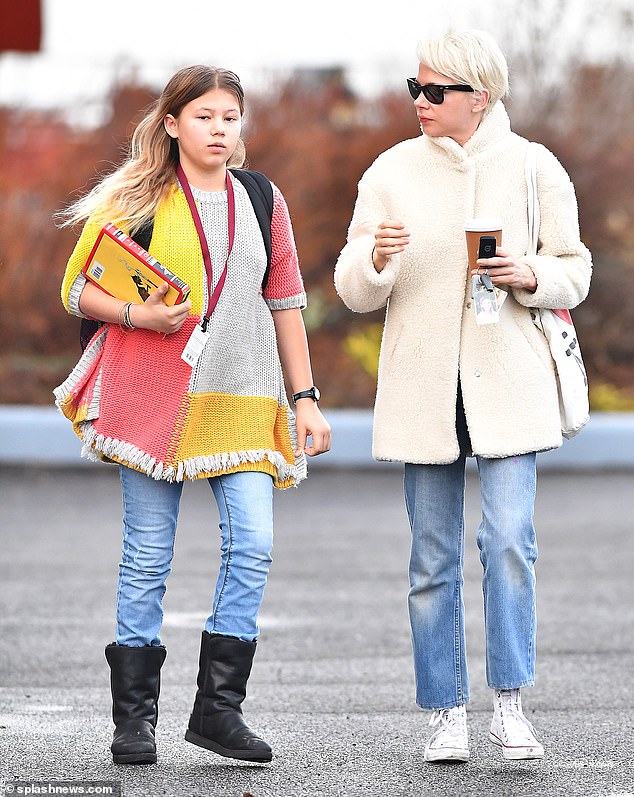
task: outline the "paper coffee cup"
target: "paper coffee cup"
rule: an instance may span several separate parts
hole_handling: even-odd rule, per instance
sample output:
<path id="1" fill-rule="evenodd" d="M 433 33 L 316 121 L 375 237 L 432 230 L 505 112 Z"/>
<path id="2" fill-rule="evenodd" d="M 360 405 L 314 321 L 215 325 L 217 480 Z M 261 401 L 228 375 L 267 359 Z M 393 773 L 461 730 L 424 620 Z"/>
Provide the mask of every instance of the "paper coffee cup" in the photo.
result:
<path id="1" fill-rule="evenodd" d="M 478 258 L 479 241 L 482 235 L 490 235 L 496 238 L 497 246 L 501 246 L 502 236 L 502 219 L 491 217 L 487 218 L 483 217 L 468 220 L 465 224 L 465 229 L 468 257 L 468 268 L 469 272 L 477 268 L 476 262 Z"/>

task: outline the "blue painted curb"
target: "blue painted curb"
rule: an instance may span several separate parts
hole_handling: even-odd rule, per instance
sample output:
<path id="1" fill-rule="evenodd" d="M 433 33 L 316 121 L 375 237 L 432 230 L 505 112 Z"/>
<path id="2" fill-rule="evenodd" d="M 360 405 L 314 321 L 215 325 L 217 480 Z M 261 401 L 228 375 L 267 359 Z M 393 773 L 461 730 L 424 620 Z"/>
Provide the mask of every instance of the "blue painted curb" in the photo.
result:
<path id="1" fill-rule="evenodd" d="M 0 405 L 0 464 L 42 465 L 66 467 L 94 464 L 80 458 L 81 444 L 73 432 L 71 424 L 55 408 L 25 405 Z M 583 432 L 557 450 L 540 454 L 538 460 L 540 469 L 634 469 L 634 413 L 594 413 Z M 372 410 L 325 409 L 324 412 L 333 430 L 333 450 L 327 454 L 310 460 L 310 467 L 364 468 L 369 467 L 394 467 L 398 465 L 374 461 L 371 454 L 372 424 Z"/>

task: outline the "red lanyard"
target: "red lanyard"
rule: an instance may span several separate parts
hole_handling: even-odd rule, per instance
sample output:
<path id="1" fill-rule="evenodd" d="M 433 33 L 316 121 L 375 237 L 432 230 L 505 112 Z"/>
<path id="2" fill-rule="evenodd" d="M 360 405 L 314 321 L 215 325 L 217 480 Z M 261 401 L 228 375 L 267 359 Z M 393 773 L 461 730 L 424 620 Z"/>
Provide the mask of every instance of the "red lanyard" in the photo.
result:
<path id="1" fill-rule="evenodd" d="M 226 175 L 228 219 L 228 253 L 224 269 L 212 294 L 213 276 L 211 259 L 208 244 L 197 207 L 193 197 L 189 183 L 180 162 L 177 169 L 177 175 L 189 206 L 200 242 L 207 279 L 207 310 L 201 322 L 202 331 L 206 331 L 209 320 L 217 304 L 225 282 L 229 258 L 232 252 L 235 230 L 235 202 L 232 181 L 228 171 Z"/>

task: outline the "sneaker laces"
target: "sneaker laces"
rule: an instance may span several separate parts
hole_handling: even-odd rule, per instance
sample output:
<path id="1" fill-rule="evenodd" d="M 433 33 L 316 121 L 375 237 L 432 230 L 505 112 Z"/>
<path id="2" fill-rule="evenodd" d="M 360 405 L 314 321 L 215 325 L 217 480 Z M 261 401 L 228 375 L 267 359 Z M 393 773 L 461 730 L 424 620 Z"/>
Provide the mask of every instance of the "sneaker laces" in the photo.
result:
<path id="1" fill-rule="evenodd" d="M 500 712 L 503 728 L 505 717 L 515 723 L 519 731 L 525 733 L 528 731 L 527 738 L 533 737 L 536 741 L 536 732 L 534 727 L 523 713 L 521 705 L 521 698 L 518 690 L 500 690 L 498 694 Z"/>
<path id="2" fill-rule="evenodd" d="M 443 732 L 453 739 L 462 739 L 465 731 L 464 715 L 464 711 L 459 712 L 454 709 L 443 709 L 434 711 L 428 724 L 432 727 L 437 727 L 436 732 L 432 735 L 432 739 L 436 738 Z"/>

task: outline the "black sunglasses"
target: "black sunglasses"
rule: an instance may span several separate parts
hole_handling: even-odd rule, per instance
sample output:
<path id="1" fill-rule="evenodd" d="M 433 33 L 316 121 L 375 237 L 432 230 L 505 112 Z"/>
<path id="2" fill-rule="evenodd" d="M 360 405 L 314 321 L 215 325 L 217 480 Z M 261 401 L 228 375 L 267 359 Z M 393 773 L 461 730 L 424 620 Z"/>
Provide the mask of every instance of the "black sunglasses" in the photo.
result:
<path id="1" fill-rule="evenodd" d="M 407 78 L 407 86 L 412 99 L 416 100 L 422 92 L 426 99 L 431 103 L 437 105 L 442 104 L 445 98 L 444 92 L 449 90 L 467 92 L 474 92 L 473 87 L 465 84 L 455 84 L 443 85 L 430 83 L 430 84 L 421 85 L 416 78 Z"/>

